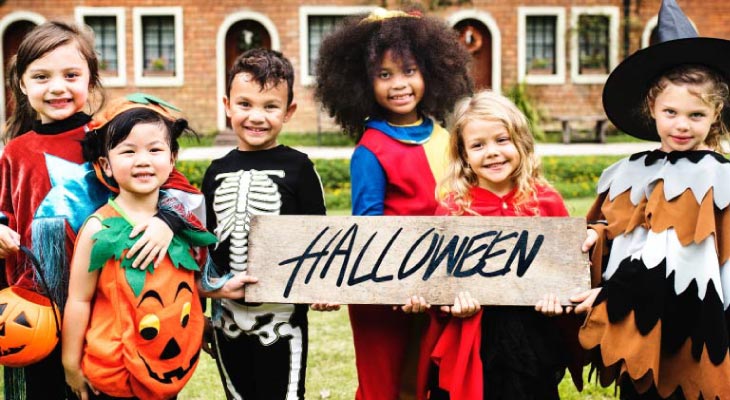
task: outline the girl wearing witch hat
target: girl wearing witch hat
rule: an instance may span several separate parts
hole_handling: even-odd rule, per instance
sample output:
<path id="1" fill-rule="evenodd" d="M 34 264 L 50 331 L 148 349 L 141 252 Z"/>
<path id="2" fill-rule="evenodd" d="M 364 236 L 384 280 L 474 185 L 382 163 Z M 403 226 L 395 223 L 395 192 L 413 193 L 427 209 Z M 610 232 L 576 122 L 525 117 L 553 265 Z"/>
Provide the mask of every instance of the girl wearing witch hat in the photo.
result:
<path id="1" fill-rule="evenodd" d="M 603 92 L 603 102 L 607 117 L 621 130 L 638 138 L 661 142 L 657 150 L 635 154 L 618 162 L 604 171 L 598 184 L 598 197 L 588 216 L 589 228 L 584 250 L 591 249 L 594 289 L 571 300 L 581 302 L 575 312 L 590 311 L 579 337 L 583 348 L 592 349 L 602 385 L 619 382 L 622 398 L 730 399 L 730 366 L 728 326 L 730 307 L 730 163 L 722 154 L 722 144 L 728 137 L 728 84 L 730 76 L 730 41 L 699 37 L 674 0 L 664 0 L 659 15 L 659 43 L 637 52 L 620 64 L 609 76 Z"/>

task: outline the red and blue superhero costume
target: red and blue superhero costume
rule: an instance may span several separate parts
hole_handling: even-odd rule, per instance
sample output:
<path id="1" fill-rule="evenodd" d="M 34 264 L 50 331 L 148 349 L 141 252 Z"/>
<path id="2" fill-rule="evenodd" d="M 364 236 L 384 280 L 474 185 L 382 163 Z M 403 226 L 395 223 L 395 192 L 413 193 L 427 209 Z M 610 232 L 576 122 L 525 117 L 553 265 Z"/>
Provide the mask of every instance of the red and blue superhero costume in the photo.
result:
<path id="1" fill-rule="evenodd" d="M 435 196 L 436 184 L 445 170 L 448 144 L 448 132 L 428 118 L 411 126 L 393 126 L 382 120 L 368 120 L 367 127 L 354 152 L 351 163 L 353 215 L 433 215 L 438 205 Z M 411 335 L 414 318 L 388 306 L 366 305 L 351 305 L 349 309 L 355 347 L 359 386 L 356 395 L 356 399 L 394 400 L 399 398 L 402 388 L 402 381 L 407 383 L 410 378 L 403 378 L 408 346 L 420 336 Z"/>

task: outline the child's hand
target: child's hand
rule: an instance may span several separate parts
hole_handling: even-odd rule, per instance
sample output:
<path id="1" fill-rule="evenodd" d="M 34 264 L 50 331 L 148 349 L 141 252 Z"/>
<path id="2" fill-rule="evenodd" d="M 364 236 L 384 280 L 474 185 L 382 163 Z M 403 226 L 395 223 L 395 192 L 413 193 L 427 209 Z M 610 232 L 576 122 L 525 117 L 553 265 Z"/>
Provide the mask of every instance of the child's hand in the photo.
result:
<path id="1" fill-rule="evenodd" d="M 217 298 L 243 299 L 245 295 L 245 285 L 258 282 L 258 279 L 249 275 L 245 272 L 239 272 L 226 282 L 220 289 L 215 292 L 213 292 Z"/>
<path id="2" fill-rule="evenodd" d="M 586 239 L 583 244 L 581 248 L 581 251 L 585 253 L 589 251 L 593 246 L 596 242 L 598 238 L 598 234 L 595 230 L 591 229 L 587 229 L 587 232 Z"/>
<path id="3" fill-rule="evenodd" d="M 403 312 L 408 313 L 422 313 L 429 309 L 430 305 L 426 302 L 424 298 L 420 296 L 413 296 L 408 299 L 404 305 L 400 307 Z M 397 306 L 394 306 L 394 309 L 397 309 Z"/>
<path id="4" fill-rule="evenodd" d="M 4 259 L 5 258 L 10 255 L 18 252 L 20 243 L 20 235 L 16 232 L 10 228 L 4 225 L 0 225 L 0 258 Z"/>
<path id="5" fill-rule="evenodd" d="M 535 310 L 547 316 L 557 316 L 563 314 L 564 311 L 559 298 L 553 294 L 546 294 L 542 299 L 538 301 L 535 307 Z M 569 309 L 565 312 L 570 312 L 570 307 Z"/>
<path id="6" fill-rule="evenodd" d="M 577 295 L 570 298 L 570 301 L 574 303 L 580 303 L 574 310 L 576 314 L 582 314 L 590 311 L 597 296 L 600 291 L 600 288 L 594 288 Z"/>
<path id="7" fill-rule="evenodd" d="M 89 384 L 80 367 L 71 369 L 67 368 L 64 369 L 66 382 L 76 396 L 80 400 L 89 400 L 88 388 L 96 395 L 101 393 Z"/>
<path id="8" fill-rule="evenodd" d="M 336 311 L 340 309 L 340 304 L 338 303 L 314 303 L 310 305 L 311 310 L 320 311 L 326 312 L 331 311 Z"/>
<path id="9" fill-rule="evenodd" d="M 173 232 L 167 224 L 159 218 L 153 217 L 148 223 L 135 226 L 130 234 L 130 238 L 135 237 L 144 230 L 144 233 L 130 249 L 127 253 L 126 258 L 130 258 L 135 257 L 131 267 L 145 269 L 153 261 L 156 268 L 164 257 L 173 238 Z"/>
<path id="10" fill-rule="evenodd" d="M 473 316 L 479 311 L 481 307 L 478 301 L 472 298 L 469 292 L 459 292 L 456 297 L 453 306 L 442 306 L 441 311 L 452 315 L 459 318 L 467 318 Z"/>

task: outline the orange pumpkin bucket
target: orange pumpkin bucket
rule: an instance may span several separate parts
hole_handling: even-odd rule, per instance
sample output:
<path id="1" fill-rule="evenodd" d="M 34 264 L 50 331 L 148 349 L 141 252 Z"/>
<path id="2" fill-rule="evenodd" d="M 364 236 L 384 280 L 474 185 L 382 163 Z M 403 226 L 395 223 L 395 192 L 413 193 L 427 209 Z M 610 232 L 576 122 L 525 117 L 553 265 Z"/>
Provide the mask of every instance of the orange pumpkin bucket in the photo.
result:
<path id="1" fill-rule="evenodd" d="M 57 306 L 51 302 L 49 298 L 31 290 L 16 286 L 11 286 L 0 291 L 0 365 L 12 367 L 21 367 L 38 362 L 49 355 L 58 343 L 60 332 L 60 314 Z M 21 250 L 26 253 L 33 263 L 36 270 L 40 270 L 38 262 L 34 255 L 26 248 L 21 245 Z M 40 276 L 45 287 L 45 280 Z"/>
<path id="2" fill-rule="evenodd" d="M 0 365 L 15 367 L 22 367 L 39 361 L 49 355 L 58 342 L 58 335 L 55 318 L 60 318 L 57 308 L 52 307 L 49 298 L 22 287 L 9 287 L 0 291 Z"/>

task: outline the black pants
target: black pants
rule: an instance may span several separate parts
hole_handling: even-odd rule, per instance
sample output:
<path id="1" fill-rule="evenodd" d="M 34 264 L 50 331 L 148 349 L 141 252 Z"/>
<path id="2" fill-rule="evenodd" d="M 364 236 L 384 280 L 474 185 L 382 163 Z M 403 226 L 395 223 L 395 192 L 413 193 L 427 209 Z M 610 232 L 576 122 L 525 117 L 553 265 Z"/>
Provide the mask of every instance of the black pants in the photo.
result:
<path id="1" fill-rule="evenodd" d="M 260 341 L 258 336 L 242 333 L 236 338 L 229 338 L 218 329 L 214 329 L 216 359 L 227 398 L 233 398 L 231 391 L 235 392 L 247 400 L 271 400 L 286 399 L 288 390 L 296 391 L 298 399 L 304 399 L 308 336 L 306 326 L 299 326 L 299 331 L 292 336 L 283 336 L 269 345 L 263 345 Z"/>
<path id="2" fill-rule="evenodd" d="M 680 387 L 669 397 L 667 398 L 660 397 L 653 385 L 646 393 L 639 394 L 636 390 L 628 377 L 620 382 L 620 399 L 623 400 L 686 400 Z"/>

